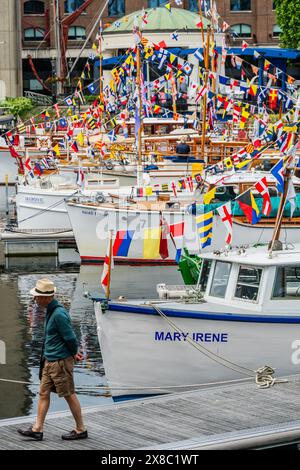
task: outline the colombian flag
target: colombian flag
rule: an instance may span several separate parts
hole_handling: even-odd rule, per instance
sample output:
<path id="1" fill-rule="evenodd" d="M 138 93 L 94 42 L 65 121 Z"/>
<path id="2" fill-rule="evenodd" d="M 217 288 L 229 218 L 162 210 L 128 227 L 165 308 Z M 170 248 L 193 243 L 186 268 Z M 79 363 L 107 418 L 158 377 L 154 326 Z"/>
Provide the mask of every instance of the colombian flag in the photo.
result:
<path id="1" fill-rule="evenodd" d="M 261 219 L 261 215 L 252 192 L 249 190 L 238 198 L 238 203 L 245 215 L 248 221 L 253 225 L 257 224 L 260 220 Z"/>
<path id="2" fill-rule="evenodd" d="M 127 257 L 132 240 L 133 239 L 134 231 L 122 230 L 121 230 L 117 232 L 113 247 L 113 255 L 114 257 L 118 256 Z"/>

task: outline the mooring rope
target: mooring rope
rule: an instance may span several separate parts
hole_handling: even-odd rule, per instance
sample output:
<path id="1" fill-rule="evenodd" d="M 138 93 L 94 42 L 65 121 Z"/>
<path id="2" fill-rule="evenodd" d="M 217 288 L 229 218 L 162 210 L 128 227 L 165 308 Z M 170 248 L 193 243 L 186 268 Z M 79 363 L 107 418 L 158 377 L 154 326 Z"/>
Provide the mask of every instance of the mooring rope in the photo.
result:
<path id="1" fill-rule="evenodd" d="M 231 361 L 223 357 L 219 356 L 203 346 L 197 343 L 189 337 L 185 340 L 192 346 L 204 355 L 213 361 L 229 369 L 246 376 L 255 378 L 255 382 L 259 388 L 268 388 L 272 386 L 276 383 L 284 383 L 289 382 L 285 379 L 276 379 L 271 376 L 276 372 L 273 368 L 269 366 L 265 366 L 255 370 L 242 366 Z M 183 330 L 179 327 L 156 305 L 150 303 L 149 305 L 173 328 L 173 330 L 183 335 Z"/>

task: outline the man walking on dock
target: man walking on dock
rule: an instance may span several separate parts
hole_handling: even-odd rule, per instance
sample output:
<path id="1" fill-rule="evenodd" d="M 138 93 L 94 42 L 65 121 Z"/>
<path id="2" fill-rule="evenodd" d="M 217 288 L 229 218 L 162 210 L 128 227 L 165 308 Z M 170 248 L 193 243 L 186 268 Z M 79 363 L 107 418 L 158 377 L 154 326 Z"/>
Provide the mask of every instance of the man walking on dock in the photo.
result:
<path id="1" fill-rule="evenodd" d="M 41 382 L 39 394 L 38 411 L 36 421 L 33 426 L 26 430 L 18 429 L 20 435 L 37 440 L 42 440 L 44 423 L 50 404 L 50 396 L 51 392 L 56 392 L 59 397 L 64 397 L 69 406 L 76 423 L 76 429 L 60 437 L 65 440 L 83 439 L 88 437 L 87 431 L 84 426 L 80 404 L 75 392 L 73 373 L 74 360 L 82 360 L 82 356 L 78 351 L 78 342 L 72 327 L 69 314 L 65 309 L 54 297 L 56 292 L 56 288 L 51 280 L 45 279 L 37 281 L 35 288 L 29 291 L 40 308 L 47 309 L 45 323 L 45 334 L 41 358 L 40 377 Z"/>

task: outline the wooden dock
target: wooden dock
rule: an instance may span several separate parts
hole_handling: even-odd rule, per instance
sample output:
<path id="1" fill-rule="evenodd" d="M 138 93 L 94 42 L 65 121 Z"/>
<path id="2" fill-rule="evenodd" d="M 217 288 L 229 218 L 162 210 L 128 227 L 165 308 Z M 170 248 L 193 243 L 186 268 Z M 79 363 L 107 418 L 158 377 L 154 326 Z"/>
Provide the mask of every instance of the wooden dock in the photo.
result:
<path id="1" fill-rule="evenodd" d="M 44 431 L 44 440 L 40 442 L 25 439 L 16 432 L 17 427 L 25 427 L 34 422 L 34 416 L 0 421 L 0 449 L 55 449 L 134 450 L 138 449 L 167 450 L 234 449 L 258 448 L 285 442 L 300 442 L 300 376 L 288 377 L 288 383 L 278 384 L 268 389 L 259 389 L 252 381 L 219 386 L 209 389 L 137 400 L 84 409 L 84 418 L 89 434 L 89 440 L 65 442 L 61 440 L 61 434 L 74 428 L 73 419 L 69 412 L 49 413 Z"/>

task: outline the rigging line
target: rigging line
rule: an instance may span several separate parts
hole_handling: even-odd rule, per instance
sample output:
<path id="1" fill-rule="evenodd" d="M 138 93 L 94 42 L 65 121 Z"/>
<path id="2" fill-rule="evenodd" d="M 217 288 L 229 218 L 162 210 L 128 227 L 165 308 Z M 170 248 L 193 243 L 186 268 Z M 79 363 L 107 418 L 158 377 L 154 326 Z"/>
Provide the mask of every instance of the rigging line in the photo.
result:
<path id="1" fill-rule="evenodd" d="M 109 2 L 109 0 L 106 0 L 104 5 L 98 17 L 97 16 L 97 20 L 92 28 L 83 45 L 77 57 L 68 74 L 66 78 L 69 79 L 77 63 L 80 58 L 82 53 L 90 39 L 97 25 L 99 24 L 102 17 L 105 9 L 107 6 Z"/>

